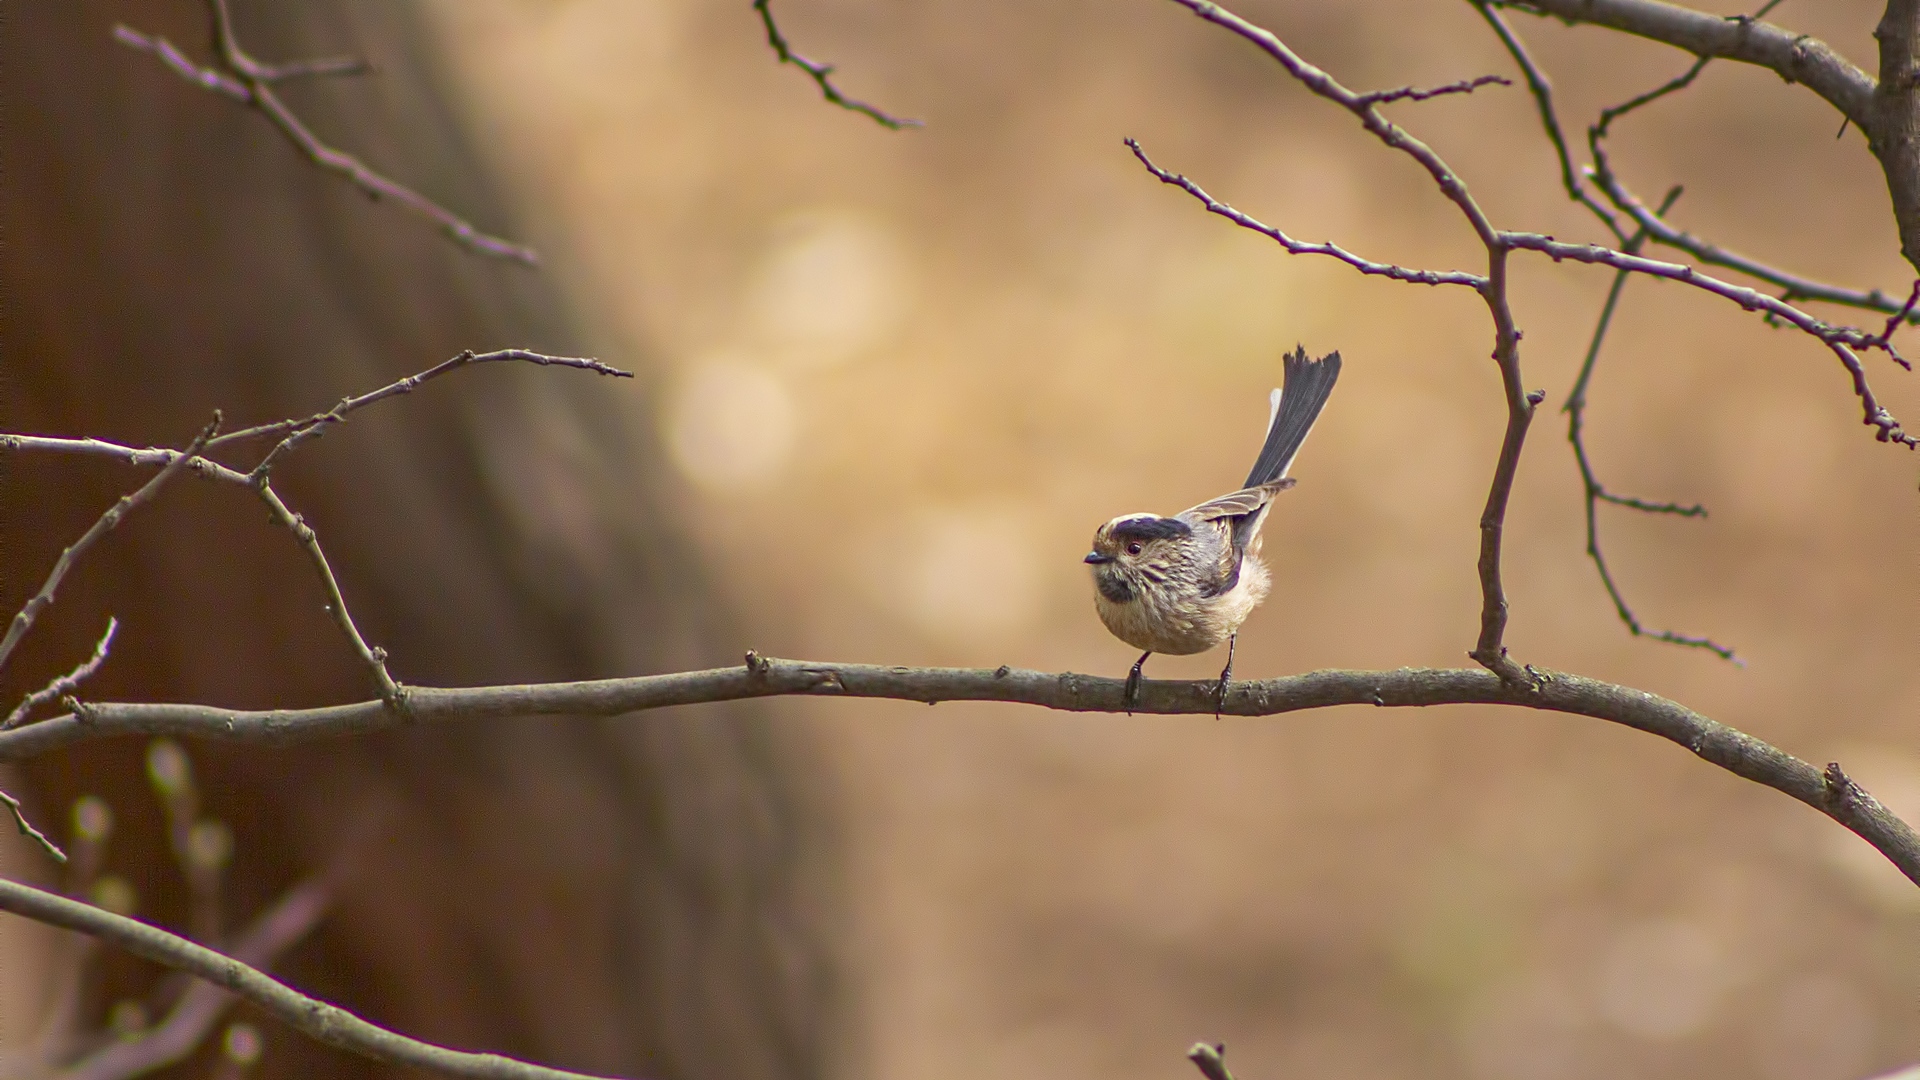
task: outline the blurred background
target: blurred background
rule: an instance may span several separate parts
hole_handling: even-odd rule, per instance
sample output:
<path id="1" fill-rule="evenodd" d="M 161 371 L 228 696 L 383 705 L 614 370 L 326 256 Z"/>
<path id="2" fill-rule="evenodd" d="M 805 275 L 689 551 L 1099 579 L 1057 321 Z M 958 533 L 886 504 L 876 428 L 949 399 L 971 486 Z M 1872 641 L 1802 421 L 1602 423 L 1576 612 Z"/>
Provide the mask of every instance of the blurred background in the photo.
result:
<path id="1" fill-rule="evenodd" d="M 775 63 L 750 5 L 654 0 L 425 0 L 402 14 L 305 15 L 301 37 L 238 4 L 259 53 L 361 51 L 425 89 L 398 125 L 441 125 L 449 156 L 404 178 L 549 255 L 538 277 L 472 260 L 390 207 L 368 206 L 302 166 L 256 118 L 158 72 L 150 58 L 91 44 L 133 101 L 165 101 L 167 123 L 85 133 L 136 176 L 181 150 L 175 127 L 223 126 L 269 167 L 230 182 L 256 214 L 287 186 L 346 224 L 252 258 L 302 266 L 358 228 L 451 278 L 475 315 L 408 354 L 364 336 L 395 377 L 459 348 L 531 343 L 473 336 L 543 327 L 639 374 L 638 386 L 582 385 L 557 373 L 444 387 L 463 419 L 452 461 L 416 465 L 422 491 L 475 475 L 491 485 L 487 514 L 418 519 L 498 554 L 475 574 L 516 581 L 540 619 L 480 610 L 449 620 L 382 563 L 405 532 L 361 507 L 358 576 L 403 679 L 468 681 L 732 664 L 747 646 L 778 657 L 1124 672 L 1134 655 L 1099 627 L 1079 558 L 1095 525 L 1124 510 L 1174 511 L 1229 488 L 1255 451 L 1282 350 L 1342 351 L 1346 374 L 1267 531 L 1276 595 L 1244 628 L 1235 672 L 1249 679 L 1324 668 L 1464 664 L 1477 628 L 1476 525 L 1504 417 L 1486 312 L 1473 294 L 1368 280 L 1330 260 L 1291 257 L 1146 175 L 1120 138 L 1271 225 L 1411 267 L 1478 269 L 1485 255 L 1424 174 L 1235 38 L 1167 3 L 782 1 L 775 9 L 796 50 L 837 64 L 842 89 L 928 126 L 896 134 L 824 103 L 802 72 Z M 1848 1080 L 1920 1059 L 1920 894 L 1864 844 L 1810 810 L 1647 736 L 1582 719 L 1484 709 L 1327 711 L 1269 719 L 1079 717 L 997 706 L 787 701 L 611 722 L 595 734 L 645 766 L 631 789 L 595 778 L 592 743 L 507 772 L 562 846 L 639 806 L 705 806 L 706 816 L 631 856 L 712 863 L 701 883 L 600 903 L 569 861 L 513 868 L 530 897 L 480 938 L 553 901 L 592 906 L 600 936 L 561 934 L 535 967 L 585 1001 L 527 1026 L 511 966 L 465 976 L 466 1012 L 398 991 L 411 967 L 368 983 L 306 952 L 288 970 L 405 1028 L 584 1068 L 900 1080 L 1187 1077 L 1189 1043 L 1222 1040 L 1241 1078 L 1571 1080 L 1605 1076 Z M 1585 556 L 1580 486 L 1560 414 L 1609 280 L 1603 271 L 1522 256 L 1513 264 L 1527 385 L 1547 390 L 1510 512 L 1506 568 L 1516 657 L 1661 693 L 1818 763 L 1833 759 L 1909 820 L 1920 819 L 1918 461 L 1871 439 L 1844 373 L 1820 345 L 1691 289 L 1631 281 L 1591 390 L 1588 448 L 1615 491 L 1708 506 L 1704 522 L 1600 511 L 1614 573 L 1643 621 L 1732 644 L 1745 666 L 1628 636 Z M 1899 294 L 1908 280 L 1877 165 L 1829 106 L 1767 72 L 1721 62 L 1689 89 L 1618 124 L 1613 163 L 1647 199 L 1685 183 L 1673 220 L 1698 234 L 1809 276 Z M 1517 73 L 1467 3 L 1245 1 L 1237 9 L 1358 90 Z M 1529 97 L 1517 86 L 1394 106 L 1391 114 L 1447 157 L 1500 226 L 1598 241 L 1600 228 L 1567 199 Z M 1511 14 L 1556 87 L 1569 132 L 1691 62 L 1665 46 Z M 298 106 L 343 119 L 326 134 L 381 165 L 426 152 L 351 124 L 393 103 L 395 75 L 299 88 Z M 1873 68 L 1876 4 L 1783 5 L 1770 16 Z M 634 963 L 704 986 L 712 1007 L 683 1017 L 628 985 Z M 369 483 L 382 462 L 316 455 L 302 475 L 317 493 Z M 68 767 L 37 763 L 27 779 L 50 818 L 87 784 Z M 1867 366 L 1887 407 L 1920 424 L 1915 380 L 1877 356 Z M 456 734 L 401 739 L 419 763 L 391 785 L 405 804 Z M 483 833 L 512 807 L 435 804 L 448 837 Z M 685 1044 L 695 1030 L 763 1047 L 727 1070 Z M 198 51 L 195 4 L 132 5 Z M 285 702 L 301 692 L 211 680 L 171 692 Z M 488 649 L 421 674 L 412 636 Z M 367 383 L 336 365 L 307 392 L 303 412 Z M 1222 657 L 1155 658 L 1154 677 L 1211 678 Z M 285 540 L 257 529 L 216 540 L 278 559 Z M 358 922 L 362 949 L 417 924 Z M 679 933 L 718 908 L 733 912 L 708 939 Z M 8 990 L 17 1017 L 35 1012 L 32 982 Z M 341 651 L 321 624 L 301 631 L 329 658 Z M 417 396 L 385 423 L 418 426 Z M 621 954 L 631 933 L 668 943 Z"/>

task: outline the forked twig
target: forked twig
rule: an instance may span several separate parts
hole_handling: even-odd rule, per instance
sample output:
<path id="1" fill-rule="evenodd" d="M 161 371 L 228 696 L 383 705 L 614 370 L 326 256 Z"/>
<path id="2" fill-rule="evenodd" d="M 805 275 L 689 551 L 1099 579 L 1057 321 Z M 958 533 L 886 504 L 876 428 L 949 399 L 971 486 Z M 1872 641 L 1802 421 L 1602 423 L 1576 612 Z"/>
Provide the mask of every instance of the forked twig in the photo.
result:
<path id="1" fill-rule="evenodd" d="M 106 660 L 114 636 L 118 628 L 117 618 L 110 617 L 106 628 L 91 656 L 66 675 L 58 677 L 42 689 L 28 694 L 9 716 L 0 722 L 0 731 L 17 726 L 36 708 L 70 694 L 82 683 L 97 673 Z"/>
<path id="2" fill-rule="evenodd" d="M 354 58 L 328 58 L 272 64 L 256 60 L 242 48 L 233 32 L 227 0 L 208 0 L 214 27 L 214 43 L 221 67 L 198 65 L 164 37 L 148 35 L 123 24 L 113 28 L 114 39 L 131 48 L 151 53 L 186 81 L 259 110 L 291 143 L 321 169 L 339 175 L 374 200 L 392 200 L 434 223 L 454 241 L 473 252 L 529 265 L 538 265 L 539 257 L 532 249 L 486 233 L 424 195 L 370 168 L 356 156 L 326 144 L 277 95 L 274 84 L 300 77 L 351 75 L 372 71 L 371 66 Z"/>
<path id="3" fill-rule="evenodd" d="M 0 670 L 41 611 L 52 603 L 59 585 L 78 559 L 132 511 L 148 502 L 200 452 L 217 431 L 222 419 L 217 410 L 214 418 L 189 445 L 187 449 L 167 461 L 159 473 L 134 492 L 118 500 L 77 540 L 63 551 L 40 589 L 14 617 L 4 638 L 0 638 Z"/>
<path id="4" fill-rule="evenodd" d="M 1733 649 L 1704 636 L 1646 629 L 1632 610 L 1613 577 L 1599 541 L 1597 509 L 1601 501 L 1649 513 L 1693 517 L 1706 517 L 1704 505 L 1683 505 L 1675 502 L 1657 503 L 1610 492 L 1595 475 L 1584 443 L 1584 415 L 1587 402 L 1586 394 L 1602 346 L 1630 272 L 1618 270 L 1609 289 L 1579 374 L 1562 410 L 1570 417 L 1568 435 L 1582 479 L 1587 552 L 1616 611 L 1632 636 L 1645 636 L 1654 640 L 1707 650 L 1739 665 Z M 1629 238 L 1624 250 L 1634 254 L 1647 240 L 1644 229 Z M 1682 192 L 1678 186 L 1670 190 L 1662 204 L 1661 213 L 1665 213 Z"/>
<path id="5" fill-rule="evenodd" d="M 43 607 L 52 601 L 53 592 L 77 558 L 130 509 L 150 499 L 159 486 L 185 468 L 203 477 L 248 488 L 266 503 L 274 521 L 293 533 L 312 563 L 326 593 L 328 611 L 374 679 L 383 700 L 397 708 L 404 707 L 405 689 L 387 672 L 385 651 L 368 643 L 352 619 L 337 580 L 310 524 L 287 506 L 270 484 L 272 467 L 288 453 L 360 409 L 412 392 L 424 383 L 461 368 L 485 363 L 517 362 L 573 368 L 616 377 L 631 377 L 631 373 L 588 358 L 558 357 L 521 349 L 510 349 L 478 354 L 469 349 L 431 368 L 363 395 L 346 398 L 328 412 L 248 428 L 215 439 L 218 419 L 185 450 L 129 447 L 97 439 L 75 439 L 0 433 L 0 450 L 36 450 L 110 457 L 134 465 L 161 466 L 160 474 L 112 509 L 59 559 L 45 586 L 15 618 L 7 638 L 0 642 L 0 665 Z M 237 441 L 274 436 L 280 440 L 248 471 L 242 472 L 199 455 L 208 450 Z"/>

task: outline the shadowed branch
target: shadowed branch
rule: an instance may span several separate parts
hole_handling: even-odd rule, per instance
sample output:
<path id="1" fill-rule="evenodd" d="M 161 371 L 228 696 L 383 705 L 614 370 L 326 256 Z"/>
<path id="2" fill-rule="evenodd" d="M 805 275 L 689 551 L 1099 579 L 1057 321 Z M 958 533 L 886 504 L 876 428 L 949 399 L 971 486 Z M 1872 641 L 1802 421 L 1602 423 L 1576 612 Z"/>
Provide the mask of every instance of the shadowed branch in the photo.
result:
<path id="1" fill-rule="evenodd" d="M 1501 705 L 1593 717 L 1661 736 L 1746 779 L 1774 788 L 1824 812 L 1871 843 L 1914 880 L 1920 883 L 1920 836 L 1864 792 L 1836 801 L 1821 770 L 1772 746 L 1656 695 L 1576 675 L 1534 670 L 1531 685 L 1513 686 L 1487 670 L 1470 669 L 1329 670 L 1261 681 L 1233 682 L 1222 701 L 1217 681 L 1144 680 L 1136 703 L 1125 701 L 1123 679 L 1014 669 L 967 669 L 800 662 L 749 655 L 745 664 L 727 668 L 607 680 L 453 689 L 410 686 L 405 717 L 378 700 L 312 709 L 235 710 L 195 704 L 87 703 L 79 711 L 0 734 L 0 762 L 21 761 L 77 742 L 131 735 L 167 735 L 276 745 L 384 730 L 406 724 L 612 716 L 671 706 L 782 696 L 873 698 L 921 702 L 986 701 L 1026 704 L 1064 711 L 1204 716 L 1268 716 L 1340 705 L 1419 707 L 1452 704 Z"/>
<path id="2" fill-rule="evenodd" d="M 293 78 L 360 74 L 372 71 L 371 66 L 355 58 L 328 58 L 272 64 L 256 60 L 241 47 L 233 31 L 226 0 L 208 0 L 214 24 L 214 43 L 221 67 L 198 65 L 164 37 L 148 35 L 122 24 L 114 27 L 113 38 L 125 46 L 152 54 L 184 80 L 259 110 L 293 145 L 319 168 L 342 177 L 373 200 L 392 200 L 435 224 L 452 240 L 475 253 L 537 266 L 540 258 L 533 249 L 488 234 L 424 195 L 370 168 L 355 156 L 324 143 L 279 97 L 273 85 Z"/>

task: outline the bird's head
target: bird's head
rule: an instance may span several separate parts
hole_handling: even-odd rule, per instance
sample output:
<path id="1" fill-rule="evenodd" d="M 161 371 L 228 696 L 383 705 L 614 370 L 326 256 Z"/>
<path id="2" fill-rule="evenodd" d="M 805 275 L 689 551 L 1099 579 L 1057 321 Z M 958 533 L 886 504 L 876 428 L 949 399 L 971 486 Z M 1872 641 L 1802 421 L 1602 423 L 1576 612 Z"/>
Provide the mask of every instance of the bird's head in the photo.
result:
<path id="1" fill-rule="evenodd" d="M 1097 529 L 1091 549 L 1083 561 L 1092 567 L 1096 586 L 1105 598 L 1115 603 L 1125 603 L 1133 600 L 1140 589 L 1150 583 L 1165 580 L 1165 569 L 1172 561 L 1176 546 L 1193 535 L 1190 526 L 1177 518 L 1164 518 L 1147 512 L 1118 516 Z"/>

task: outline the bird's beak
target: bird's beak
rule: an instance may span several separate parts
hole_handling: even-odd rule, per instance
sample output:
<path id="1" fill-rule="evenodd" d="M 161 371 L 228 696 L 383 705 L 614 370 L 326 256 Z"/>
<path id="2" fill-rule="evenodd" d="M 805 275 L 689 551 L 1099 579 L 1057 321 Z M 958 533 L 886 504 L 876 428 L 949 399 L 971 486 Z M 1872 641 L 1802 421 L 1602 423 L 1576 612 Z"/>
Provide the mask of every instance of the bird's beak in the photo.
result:
<path id="1" fill-rule="evenodd" d="M 1109 563 L 1114 561 L 1114 556 L 1101 553 L 1097 551 L 1087 553 L 1083 560 L 1086 563 L 1095 565 Z"/>

